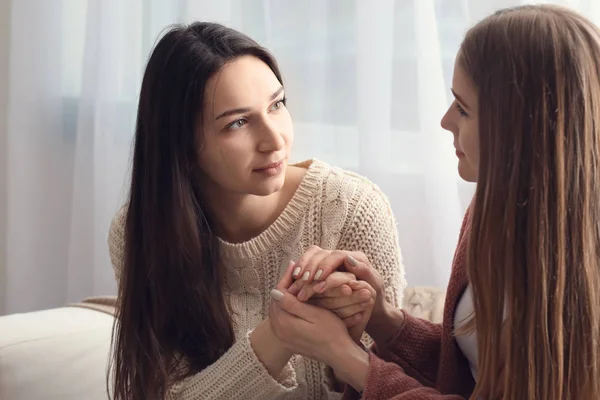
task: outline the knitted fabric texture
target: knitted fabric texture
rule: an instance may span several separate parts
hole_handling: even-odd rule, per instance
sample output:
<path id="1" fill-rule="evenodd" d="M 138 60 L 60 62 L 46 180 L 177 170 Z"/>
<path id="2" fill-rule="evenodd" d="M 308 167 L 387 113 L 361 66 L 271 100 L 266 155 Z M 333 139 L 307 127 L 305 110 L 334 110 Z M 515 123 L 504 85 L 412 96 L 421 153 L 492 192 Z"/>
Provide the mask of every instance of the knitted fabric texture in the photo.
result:
<path id="1" fill-rule="evenodd" d="M 348 386 L 343 399 L 384 400 L 457 400 L 469 398 L 475 385 L 467 360 L 460 350 L 453 334 L 453 323 L 456 306 L 468 284 L 466 265 L 466 253 L 470 232 L 470 207 L 465 216 L 453 262 L 452 272 L 447 290 L 442 323 L 436 324 L 410 315 L 404 311 L 405 319 L 403 325 L 394 337 L 387 343 L 377 343 L 372 349 L 367 380 L 362 397 Z"/>
<path id="2" fill-rule="evenodd" d="M 311 244 L 322 248 L 361 251 L 368 256 L 374 268 L 378 269 L 385 282 L 387 300 L 399 308 L 402 302 L 402 294 L 406 285 L 394 219 L 388 200 L 374 184 L 362 177 L 313 159 L 297 165 L 308 169 L 306 174 L 295 194 L 278 219 L 260 235 L 244 243 L 234 244 L 220 240 L 223 267 L 226 271 L 226 282 L 223 289 L 236 334 L 236 342 L 220 359 L 201 372 L 174 385 L 168 392 L 168 399 L 326 399 L 339 399 L 342 395 L 333 391 L 332 371 L 322 363 L 295 355 L 277 377 L 271 376 L 252 350 L 248 334 L 267 317 L 270 303 L 269 291 L 275 286 L 290 260 L 297 260 Z M 111 259 L 118 282 L 123 263 L 125 211 L 123 207 L 116 215 L 111 225 L 108 239 Z"/>

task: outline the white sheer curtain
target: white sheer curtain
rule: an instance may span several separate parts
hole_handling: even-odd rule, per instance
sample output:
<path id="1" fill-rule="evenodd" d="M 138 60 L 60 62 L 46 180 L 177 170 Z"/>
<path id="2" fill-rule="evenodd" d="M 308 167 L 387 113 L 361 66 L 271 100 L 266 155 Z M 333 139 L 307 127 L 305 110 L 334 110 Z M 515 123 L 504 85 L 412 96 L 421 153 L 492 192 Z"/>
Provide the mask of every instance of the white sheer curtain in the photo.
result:
<path id="1" fill-rule="evenodd" d="M 296 133 L 295 160 L 315 157 L 368 176 L 388 194 L 396 214 L 409 284 L 445 286 L 462 216 L 474 188 L 458 179 L 451 137 L 439 128 L 439 121 L 450 101 L 449 89 L 454 56 L 466 28 L 495 9 L 524 3 L 517 0 L 305 0 L 4 0 L 0 9 L 0 60 L 0 204 L 0 314 L 54 307 L 92 295 L 114 294 L 116 290 L 107 251 L 106 238 L 110 220 L 125 198 L 138 91 L 145 61 L 153 44 L 163 28 L 172 23 L 205 20 L 221 22 L 246 33 L 271 49 L 279 60 L 285 77 Z M 557 1 L 573 6 L 598 22 L 600 7 L 595 0 Z"/>

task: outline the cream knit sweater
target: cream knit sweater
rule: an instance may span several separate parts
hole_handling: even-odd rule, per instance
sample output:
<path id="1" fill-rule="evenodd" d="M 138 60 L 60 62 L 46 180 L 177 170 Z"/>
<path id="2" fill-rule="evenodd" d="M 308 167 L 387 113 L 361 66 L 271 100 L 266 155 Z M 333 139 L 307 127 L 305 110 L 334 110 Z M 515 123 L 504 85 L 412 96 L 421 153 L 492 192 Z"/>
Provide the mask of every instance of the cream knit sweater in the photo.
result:
<path id="1" fill-rule="evenodd" d="M 248 334 L 267 317 L 270 300 L 269 293 L 276 284 L 290 260 L 297 260 L 310 245 L 317 245 L 322 248 L 362 251 L 368 256 L 373 266 L 379 270 L 385 282 L 387 299 L 400 308 L 405 283 L 404 274 L 393 215 L 386 197 L 377 187 L 365 178 L 314 160 L 297 165 L 307 168 L 307 173 L 292 199 L 277 220 L 259 236 L 240 244 L 220 242 L 227 282 L 223 289 L 234 324 L 236 342 L 221 358 L 203 371 L 176 384 L 169 391 L 167 399 L 231 399 L 258 400 L 279 398 L 284 399 L 337 399 L 342 396 L 334 391 L 331 370 L 321 363 L 299 356 L 294 356 L 278 377 L 271 376 L 259 360 L 251 347 Z M 118 282 L 123 261 L 124 208 L 113 219 L 108 238 L 111 258 Z"/>

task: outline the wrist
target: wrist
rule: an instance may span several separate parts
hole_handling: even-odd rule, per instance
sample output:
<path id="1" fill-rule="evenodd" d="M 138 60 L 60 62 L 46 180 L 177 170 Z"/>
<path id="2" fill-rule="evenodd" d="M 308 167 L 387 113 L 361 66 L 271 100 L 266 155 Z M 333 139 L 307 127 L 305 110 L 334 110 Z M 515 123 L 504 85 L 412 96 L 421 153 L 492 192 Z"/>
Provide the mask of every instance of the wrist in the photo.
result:
<path id="1" fill-rule="evenodd" d="M 351 340 L 346 342 L 341 342 L 332 348 L 331 356 L 327 363 L 333 370 L 336 377 L 340 380 L 350 385 L 356 390 L 360 392 L 364 389 L 368 375 L 369 365 L 369 354 L 354 342 Z"/>
<path id="2" fill-rule="evenodd" d="M 262 322 L 250 333 L 249 338 L 251 346 L 258 358 L 272 375 L 273 376 L 277 375 L 287 363 L 293 354 L 284 345 L 275 335 L 271 329 L 269 320 L 267 319 Z"/>
<path id="3" fill-rule="evenodd" d="M 261 328 L 262 341 L 270 348 L 283 356 L 287 356 L 288 360 L 293 354 L 285 345 L 275 334 L 271 328 L 269 317 L 259 324 Z"/>
<path id="4" fill-rule="evenodd" d="M 386 301 L 384 301 L 381 307 L 374 309 L 366 328 L 366 331 L 378 345 L 386 345 L 401 328 L 404 322 L 404 313 L 399 309 L 395 307 Z"/>

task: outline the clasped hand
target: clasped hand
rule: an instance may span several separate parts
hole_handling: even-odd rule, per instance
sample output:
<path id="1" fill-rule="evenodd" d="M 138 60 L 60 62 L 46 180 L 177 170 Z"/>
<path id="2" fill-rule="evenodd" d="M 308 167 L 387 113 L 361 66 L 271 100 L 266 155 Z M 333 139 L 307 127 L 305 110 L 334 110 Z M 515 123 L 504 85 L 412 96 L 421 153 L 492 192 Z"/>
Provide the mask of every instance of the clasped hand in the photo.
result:
<path id="1" fill-rule="evenodd" d="M 370 274 L 375 277 L 378 288 L 382 291 L 381 278 L 370 266 L 367 258 L 361 253 L 323 250 L 313 245 L 296 263 L 290 263 L 284 275 L 273 292 L 269 318 L 271 328 L 275 335 L 289 351 L 322 361 L 333 367 L 336 352 L 342 352 L 349 347 L 356 346 L 362 335 L 375 305 L 379 302 L 378 297 L 384 297 L 373 286 L 364 280 L 357 280 L 355 273 L 360 270 L 363 276 L 367 268 Z"/>

